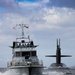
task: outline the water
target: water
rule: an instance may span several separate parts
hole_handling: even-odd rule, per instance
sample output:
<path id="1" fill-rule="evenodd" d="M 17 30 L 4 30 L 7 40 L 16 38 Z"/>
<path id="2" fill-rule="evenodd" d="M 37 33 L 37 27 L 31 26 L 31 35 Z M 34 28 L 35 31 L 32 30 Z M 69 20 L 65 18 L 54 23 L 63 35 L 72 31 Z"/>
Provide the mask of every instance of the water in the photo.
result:
<path id="1" fill-rule="evenodd" d="M 65 74 L 61 72 L 57 72 L 56 71 L 52 72 L 49 72 L 42 75 L 63 75 Z"/>
<path id="2" fill-rule="evenodd" d="M 65 73 L 68 72 L 67 70 L 65 71 L 66 70 L 59 71 L 55 70 L 57 71 L 53 70 L 44 70 L 42 74 L 43 75 L 71 75 L 75 75 L 75 69 L 73 69 L 69 70 L 69 72 L 73 73 L 71 74 L 67 73 L 67 74 Z M 9 70 L 5 72 L 4 73 L 0 72 L 0 75 L 28 75 L 23 72 L 22 73 L 17 71 L 16 72 L 14 71 L 10 72 L 12 71 Z"/>
<path id="3" fill-rule="evenodd" d="M 18 72 L 14 73 L 16 72 L 11 72 L 7 71 L 3 73 L 0 72 L 0 75 L 25 75 L 27 74 L 16 73 Z"/>
<path id="4" fill-rule="evenodd" d="M 44 70 L 43 73 L 43 75 L 75 75 L 75 69 L 47 69 L 49 70 Z"/>

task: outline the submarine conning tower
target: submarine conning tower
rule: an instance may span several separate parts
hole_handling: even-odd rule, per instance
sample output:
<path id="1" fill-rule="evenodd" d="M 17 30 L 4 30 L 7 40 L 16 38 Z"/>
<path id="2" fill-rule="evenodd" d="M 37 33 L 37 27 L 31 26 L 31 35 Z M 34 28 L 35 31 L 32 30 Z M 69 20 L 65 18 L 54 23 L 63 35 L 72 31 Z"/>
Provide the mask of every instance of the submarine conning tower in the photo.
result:
<path id="1" fill-rule="evenodd" d="M 56 57 L 56 63 L 50 64 L 54 67 L 59 67 L 60 66 L 62 67 L 66 64 L 61 63 L 61 57 L 71 57 L 71 55 L 61 55 L 61 51 L 60 44 L 60 39 L 57 39 L 57 46 L 56 51 L 56 55 L 46 55 L 46 57 Z"/>
<path id="2" fill-rule="evenodd" d="M 59 64 L 61 63 L 61 53 L 60 42 L 60 38 L 59 40 L 59 44 L 58 42 L 58 38 L 57 41 L 57 45 L 56 56 L 56 63 Z"/>

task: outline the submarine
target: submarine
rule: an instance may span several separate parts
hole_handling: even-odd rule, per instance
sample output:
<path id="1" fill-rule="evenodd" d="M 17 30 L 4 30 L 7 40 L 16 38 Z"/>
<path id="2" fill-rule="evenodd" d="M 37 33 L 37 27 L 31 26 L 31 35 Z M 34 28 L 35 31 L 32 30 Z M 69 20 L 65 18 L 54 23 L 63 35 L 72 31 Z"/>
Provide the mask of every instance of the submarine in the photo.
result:
<path id="1" fill-rule="evenodd" d="M 73 75 L 72 72 L 72 70 L 63 63 L 61 61 L 61 57 L 71 57 L 71 55 L 62 55 L 61 52 L 60 43 L 60 39 L 57 39 L 57 46 L 56 51 L 56 55 L 46 55 L 46 57 L 55 57 L 56 59 L 56 63 L 52 63 L 49 68 L 47 68 L 44 72 L 46 73 L 43 75 L 50 75 L 50 74 L 54 75 L 58 74 L 56 75 Z"/>
<path id="2" fill-rule="evenodd" d="M 56 59 L 56 63 L 52 63 L 50 66 L 50 67 L 55 68 L 67 68 L 65 64 L 63 63 L 61 63 L 61 57 L 71 57 L 71 55 L 62 55 L 61 52 L 60 43 L 60 39 L 57 39 L 57 44 L 56 55 L 46 55 L 46 57 L 55 57 Z"/>
<path id="3" fill-rule="evenodd" d="M 22 36 L 18 38 L 17 37 L 15 41 L 13 41 L 13 45 L 9 47 L 13 48 L 12 49 L 12 59 L 9 63 L 8 61 L 7 65 L 9 73 L 11 73 L 13 75 L 41 75 L 42 74 L 43 66 L 43 62 L 38 59 L 36 48 L 38 45 L 33 44 L 35 43 L 30 39 L 30 36 L 26 36 L 28 37 L 24 36 L 24 30 L 25 24 L 20 24 L 17 26 L 20 26 L 22 30 Z M 28 28 L 27 26 L 26 28 Z"/>

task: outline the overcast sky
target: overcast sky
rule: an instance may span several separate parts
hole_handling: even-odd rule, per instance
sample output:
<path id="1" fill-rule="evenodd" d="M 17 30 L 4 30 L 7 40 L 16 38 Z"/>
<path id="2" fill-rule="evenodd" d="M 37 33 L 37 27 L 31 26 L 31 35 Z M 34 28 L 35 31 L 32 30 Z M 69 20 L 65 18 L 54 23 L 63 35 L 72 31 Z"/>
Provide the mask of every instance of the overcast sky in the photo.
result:
<path id="1" fill-rule="evenodd" d="M 50 64 L 55 62 L 55 58 L 46 58 L 45 55 L 50 54 L 56 54 L 56 39 L 61 39 L 61 48 L 62 54 L 69 54 L 73 56 L 70 58 L 62 58 L 62 62 L 66 64 L 68 66 L 74 66 L 75 64 L 75 0 L 0 0 L 0 51 L 0 67 L 4 67 L 6 66 L 8 61 L 11 61 L 12 55 L 12 49 L 8 46 L 12 45 L 12 43 L 15 39 L 17 37 L 21 35 L 21 29 L 18 29 L 14 30 L 13 27 L 17 24 L 22 23 L 22 22 L 28 25 L 29 27 L 29 29 L 24 29 L 26 37 L 28 35 L 32 36 L 31 37 L 31 38 L 34 42 L 34 43 L 39 45 L 37 49 L 38 53 L 38 56 L 40 60 L 42 59 L 45 67 L 46 65 L 48 68 Z"/>

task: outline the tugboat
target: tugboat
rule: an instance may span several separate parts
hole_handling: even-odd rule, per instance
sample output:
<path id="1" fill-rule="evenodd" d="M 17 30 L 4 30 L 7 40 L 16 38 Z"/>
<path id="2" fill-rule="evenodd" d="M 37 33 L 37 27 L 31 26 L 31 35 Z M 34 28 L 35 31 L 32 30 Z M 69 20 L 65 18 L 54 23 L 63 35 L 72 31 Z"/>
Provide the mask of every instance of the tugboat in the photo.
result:
<path id="1" fill-rule="evenodd" d="M 13 57 L 12 55 L 12 61 L 8 63 L 8 68 L 12 74 L 13 72 L 17 75 L 41 75 L 42 74 L 43 66 L 43 62 L 42 61 L 40 62 L 37 55 L 37 51 L 34 49 L 39 45 L 34 45 L 34 43 L 30 38 L 30 36 L 26 37 L 24 35 L 24 30 L 25 24 L 19 24 L 20 28 L 21 26 L 22 32 L 22 36 L 20 38 L 16 38 L 16 41 L 13 42 L 13 46 L 9 46 L 12 48 L 12 53 Z"/>

